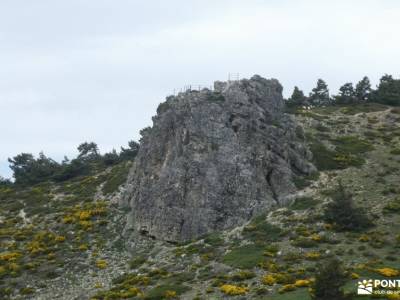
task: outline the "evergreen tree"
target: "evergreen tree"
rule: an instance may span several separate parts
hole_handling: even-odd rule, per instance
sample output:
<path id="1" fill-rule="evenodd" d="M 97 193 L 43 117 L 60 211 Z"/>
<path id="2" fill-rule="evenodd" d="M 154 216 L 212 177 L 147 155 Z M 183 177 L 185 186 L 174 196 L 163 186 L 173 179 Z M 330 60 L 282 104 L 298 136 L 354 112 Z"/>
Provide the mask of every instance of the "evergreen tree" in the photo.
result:
<path id="1" fill-rule="evenodd" d="M 356 207 L 353 200 L 352 195 L 346 191 L 341 182 L 339 184 L 332 194 L 332 200 L 327 206 L 324 212 L 324 217 L 325 221 L 334 225 L 337 230 L 342 231 L 352 230 L 359 231 L 367 228 L 373 225 L 365 212 L 361 207 Z"/>
<path id="2" fill-rule="evenodd" d="M 366 75 L 362 80 L 357 83 L 355 90 L 355 95 L 359 103 L 360 102 L 366 102 L 369 100 L 371 92 L 372 91 L 370 81 L 368 77 Z"/>
<path id="3" fill-rule="evenodd" d="M 307 104 L 307 98 L 304 94 L 302 90 L 301 90 L 296 86 L 295 86 L 291 97 L 289 98 L 287 103 L 289 107 L 290 106 L 299 106 Z"/>
<path id="4" fill-rule="evenodd" d="M 86 161 L 79 159 L 74 159 L 70 161 L 64 159 L 58 172 L 55 173 L 52 179 L 56 181 L 65 181 L 73 178 L 79 176 L 87 175 L 90 171 L 90 166 Z"/>
<path id="5" fill-rule="evenodd" d="M 77 148 L 79 152 L 78 158 L 81 159 L 86 159 L 91 160 L 99 158 L 99 153 L 97 144 L 93 142 L 87 143 L 89 142 L 85 142 L 81 144 Z"/>
<path id="6" fill-rule="evenodd" d="M 120 158 L 118 154 L 114 148 L 112 151 L 103 155 L 103 161 L 106 166 L 114 165 L 120 161 Z"/>
<path id="7" fill-rule="evenodd" d="M 318 78 L 317 85 L 312 91 L 309 98 L 310 98 L 311 104 L 318 106 L 321 106 L 328 105 L 331 103 L 330 99 L 328 86 L 324 80 Z"/>
<path id="8" fill-rule="evenodd" d="M 355 100 L 355 92 L 352 83 L 345 83 L 344 85 L 340 87 L 338 96 L 335 96 L 335 99 L 337 104 L 350 104 L 354 102 Z"/>
<path id="9" fill-rule="evenodd" d="M 318 269 L 312 289 L 312 298 L 316 300 L 342 300 L 346 299 L 343 291 L 343 287 L 346 282 L 346 274 L 339 260 L 333 257 L 323 264 L 318 265 Z"/>
<path id="10" fill-rule="evenodd" d="M 396 105 L 396 106 L 400 105 L 400 81 L 399 79 L 395 79 L 390 75 L 385 74 L 380 80 L 380 83 L 377 90 L 374 92 L 373 97 L 373 101 L 384 104 L 392 105 Z"/>
<path id="11" fill-rule="evenodd" d="M 139 144 L 136 142 L 132 140 L 133 141 L 129 141 L 128 144 L 129 148 L 125 148 L 121 147 L 121 149 L 120 158 L 123 160 L 131 160 L 135 158 L 139 150 Z"/>
<path id="12" fill-rule="evenodd" d="M 10 167 L 13 172 L 13 175 L 15 179 L 15 183 L 20 184 L 31 184 L 38 183 L 43 181 L 48 180 L 59 170 L 60 166 L 59 164 L 50 158 L 46 157 L 42 152 L 39 155 L 38 159 L 35 159 L 33 155 L 28 153 L 22 153 L 18 155 L 11 159 L 9 158 Z"/>
<path id="13" fill-rule="evenodd" d="M 9 179 L 3 178 L 5 177 L 0 176 L 0 188 L 3 187 L 8 187 L 12 185 L 12 183 Z"/>

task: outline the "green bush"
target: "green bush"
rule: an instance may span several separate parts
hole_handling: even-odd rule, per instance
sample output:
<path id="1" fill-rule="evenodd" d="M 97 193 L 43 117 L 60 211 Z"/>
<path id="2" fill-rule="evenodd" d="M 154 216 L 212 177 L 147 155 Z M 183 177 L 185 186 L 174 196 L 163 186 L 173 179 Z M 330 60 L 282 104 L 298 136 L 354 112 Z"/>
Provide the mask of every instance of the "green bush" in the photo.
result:
<path id="1" fill-rule="evenodd" d="M 391 201 L 383 208 L 383 212 L 388 214 L 389 213 L 396 213 L 400 212 L 400 198 L 398 198 L 396 199 Z"/>
<path id="2" fill-rule="evenodd" d="M 129 266 L 131 269 L 135 269 L 139 267 L 147 261 L 147 259 L 143 256 L 140 256 L 136 257 L 129 261 Z"/>
<path id="3" fill-rule="evenodd" d="M 318 242 L 308 238 L 304 237 L 300 237 L 298 238 L 292 242 L 293 245 L 297 247 L 305 248 L 309 248 L 318 247 Z"/>
<path id="4" fill-rule="evenodd" d="M 254 219 L 249 225 L 244 228 L 242 233 L 245 238 L 257 242 L 264 243 L 268 242 L 277 241 L 282 234 L 282 229 L 275 225 L 269 223 L 265 220 L 265 216 L 263 216 Z"/>
<path id="5" fill-rule="evenodd" d="M 342 136 L 340 137 L 336 137 L 338 138 L 332 140 L 332 142 L 336 147 L 336 151 L 340 153 L 351 154 L 361 154 L 369 151 L 373 149 L 373 147 L 368 141 L 364 140 L 361 139 L 355 136 Z"/>
<path id="6" fill-rule="evenodd" d="M 256 275 L 255 273 L 251 271 L 250 271 L 245 270 L 241 271 L 232 275 L 230 278 L 234 281 L 242 281 L 254 278 Z"/>
<path id="7" fill-rule="evenodd" d="M 342 267 L 340 262 L 336 259 L 330 259 L 324 264 L 318 266 L 315 281 L 312 288 L 312 298 L 316 300 L 343 300 L 347 299 L 344 294 L 343 287 L 347 280 L 347 277 Z"/>
<path id="8" fill-rule="evenodd" d="M 293 181 L 295 185 L 298 189 L 303 189 L 311 185 L 313 181 L 317 180 L 319 177 L 319 173 L 317 172 L 315 172 L 311 174 L 306 176 L 298 176 L 293 179 Z"/>
<path id="9" fill-rule="evenodd" d="M 211 92 L 213 93 L 210 93 L 207 99 L 208 101 L 213 102 L 223 102 L 225 101 L 225 97 L 220 93 L 216 92 Z"/>
<path id="10" fill-rule="evenodd" d="M 182 285 L 167 285 L 163 284 L 165 285 L 159 285 L 150 290 L 145 296 L 144 299 L 149 300 L 157 300 L 168 299 L 167 295 L 168 291 L 175 292 L 176 292 L 176 295 L 179 295 L 191 289 L 189 287 Z"/>
<path id="11" fill-rule="evenodd" d="M 114 167 L 113 168 L 111 172 L 107 175 L 107 180 L 104 185 L 103 187 L 103 191 L 105 194 L 109 194 L 113 193 L 118 190 L 119 187 L 126 182 L 127 177 L 131 166 L 131 164 L 129 163 L 124 162 Z"/>
<path id="12" fill-rule="evenodd" d="M 221 245 L 224 243 L 224 239 L 222 237 L 220 233 L 216 232 L 208 235 L 204 238 L 204 242 L 207 244 L 212 245 L 210 246 L 216 247 Z"/>
<path id="13" fill-rule="evenodd" d="M 312 143 L 310 147 L 314 157 L 314 162 L 319 170 L 329 170 L 344 169 L 351 166 L 358 167 L 364 164 L 365 160 L 362 155 L 362 154 L 373 149 L 373 146 L 368 141 L 357 138 L 359 137 L 349 136 L 345 136 L 330 140 L 336 148 L 333 150 L 328 149 L 323 143 L 315 141 Z"/>
<path id="14" fill-rule="evenodd" d="M 223 262 L 228 265 L 232 267 L 244 269 L 249 269 L 254 267 L 261 263 L 263 259 L 264 247 L 260 245 L 252 244 L 247 245 L 232 249 L 232 251 L 227 254 L 223 257 Z"/>
<path id="15" fill-rule="evenodd" d="M 394 148 L 396 149 L 392 149 L 390 152 L 390 154 L 396 155 L 400 155 L 400 149 L 398 148 Z"/>
<path id="16" fill-rule="evenodd" d="M 301 198 L 296 198 L 294 202 L 290 205 L 290 208 L 294 210 L 303 210 L 315 207 L 318 203 L 319 202 L 311 197 L 299 197 Z"/>
<path id="17" fill-rule="evenodd" d="M 331 192 L 332 201 L 327 205 L 323 216 L 326 222 L 333 224 L 335 228 L 340 231 L 357 231 L 364 230 L 374 225 L 365 212 L 361 207 L 356 207 L 353 200 L 352 195 L 345 190 L 341 182 L 340 182 L 336 189 Z"/>

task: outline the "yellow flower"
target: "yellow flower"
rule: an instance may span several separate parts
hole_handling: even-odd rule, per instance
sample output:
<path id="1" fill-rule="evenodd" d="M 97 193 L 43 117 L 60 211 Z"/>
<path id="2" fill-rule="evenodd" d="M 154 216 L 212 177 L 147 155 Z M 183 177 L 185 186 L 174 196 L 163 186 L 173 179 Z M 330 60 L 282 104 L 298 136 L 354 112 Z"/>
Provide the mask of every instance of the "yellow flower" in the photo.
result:
<path id="1" fill-rule="evenodd" d="M 305 258 L 309 260 L 318 260 L 320 258 L 321 254 L 318 252 L 309 252 L 305 254 Z"/>
<path id="2" fill-rule="evenodd" d="M 64 242 L 66 238 L 64 237 L 66 236 L 56 236 L 55 239 L 55 241 L 60 242 Z"/>
<path id="3" fill-rule="evenodd" d="M 107 262 L 104 260 L 97 260 L 96 262 L 96 266 L 100 269 L 105 269 L 107 266 Z"/>
<path id="4" fill-rule="evenodd" d="M 70 224 L 74 222 L 75 218 L 72 216 L 66 215 L 68 216 L 64 216 L 63 219 L 63 223 L 68 224 Z"/>
<path id="5" fill-rule="evenodd" d="M 364 242 L 368 242 L 370 240 L 369 236 L 368 236 L 364 234 L 359 237 L 359 241 Z"/>
<path id="6" fill-rule="evenodd" d="M 93 286 L 97 289 L 99 289 L 103 287 L 103 284 L 100 282 L 96 282 L 95 286 Z"/>
<path id="7" fill-rule="evenodd" d="M 238 286 L 226 284 L 220 287 L 221 292 L 225 294 L 234 296 L 235 295 L 243 295 L 247 293 L 249 288 L 245 287 Z"/>
<path id="8" fill-rule="evenodd" d="M 91 212 L 89 211 L 78 211 L 76 214 L 77 217 L 81 220 L 89 220 L 91 217 Z"/>
<path id="9" fill-rule="evenodd" d="M 321 239 L 322 239 L 320 235 L 316 234 L 312 234 L 314 235 L 311 235 L 311 239 L 315 241 L 321 241 Z"/>
<path id="10" fill-rule="evenodd" d="M 88 245 L 86 244 L 82 244 L 79 246 L 79 250 L 84 251 L 88 250 Z"/>
<path id="11" fill-rule="evenodd" d="M 303 279 L 305 280 L 297 280 L 294 285 L 297 287 L 308 287 L 311 283 L 311 281 L 309 280 Z"/>
<path id="12" fill-rule="evenodd" d="M 0 254 L 0 260 L 5 261 L 14 261 L 21 256 L 21 254 L 17 252 L 7 252 Z"/>
<path id="13" fill-rule="evenodd" d="M 177 296 L 177 295 L 176 291 L 168 290 L 165 292 L 165 298 L 169 299 L 176 298 Z"/>
<path id="14" fill-rule="evenodd" d="M 400 273 L 400 272 L 394 269 L 388 268 L 382 268 L 380 269 L 376 269 L 375 271 L 380 274 L 387 277 L 394 277 L 399 275 Z"/>
<path id="15" fill-rule="evenodd" d="M 270 275 L 266 275 L 262 277 L 262 282 L 263 284 L 271 286 L 275 284 L 276 282 L 276 278 L 275 280 L 274 276 Z"/>

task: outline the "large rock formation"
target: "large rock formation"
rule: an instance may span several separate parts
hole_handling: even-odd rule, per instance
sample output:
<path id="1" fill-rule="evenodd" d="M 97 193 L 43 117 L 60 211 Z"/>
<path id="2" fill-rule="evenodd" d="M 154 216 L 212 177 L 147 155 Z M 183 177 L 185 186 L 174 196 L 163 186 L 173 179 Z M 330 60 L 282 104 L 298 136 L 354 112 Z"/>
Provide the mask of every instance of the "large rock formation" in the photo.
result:
<path id="1" fill-rule="evenodd" d="M 259 76 L 255 76 L 248 80 L 214 83 L 214 90 L 189 91 L 168 97 L 166 102 L 161 103 L 153 120 L 153 127 L 143 130 L 140 150 L 129 176 L 124 201 L 131 207 L 129 226 L 134 232 L 169 241 L 187 240 L 214 231 L 241 225 L 254 215 L 274 206 L 284 204 L 288 196 L 296 190 L 293 181 L 294 176 L 312 172 L 315 168 L 309 163 L 310 153 L 301 141 L 301 132 L 289 115 L 284 114 L 284 101 L 282 97 L 282 87 L 276 79 L 267 80 Z"/>

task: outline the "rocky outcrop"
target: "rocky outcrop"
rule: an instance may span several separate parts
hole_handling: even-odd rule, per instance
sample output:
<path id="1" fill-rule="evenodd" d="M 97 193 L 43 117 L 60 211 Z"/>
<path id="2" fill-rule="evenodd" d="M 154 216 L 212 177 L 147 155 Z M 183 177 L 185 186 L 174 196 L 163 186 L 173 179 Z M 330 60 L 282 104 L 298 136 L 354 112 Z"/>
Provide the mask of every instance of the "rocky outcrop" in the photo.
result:
<path id="1" fill-rule="evenodd" d="M 311 172 L 315 169 L 309 161 L 311 155 L 300 139 L 302 135 L 291 116 L 284 114 L 284 101 L 282 97 L 282 87 L 276 79 L 267 80 L 257 75 L 249 79 L 231 82 L 215 82 L 213 91 L 206 89 L 199 91 L 189 91 L 170 97 L 158 107 L 157 114 L 153 119 L 153 126 L 142 131 L 141 147 L 129 176 L 123 201 L 130 206 L 129 222 L 126 232 L 133 229 L 133 234 L 141 234 L 168 241 L 177 241 L 191 239 L 216 230 L 221 230 L 243 224 L 253 216 L 274 206 L 285 204 L 289 195 L 295 191 L 293 180 L 294 176 Z"/>

